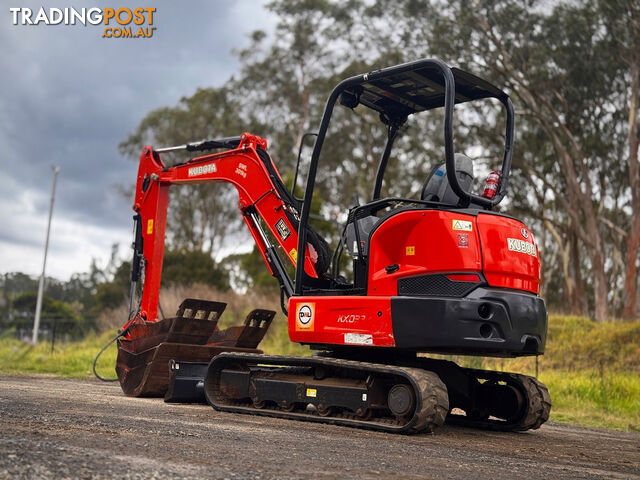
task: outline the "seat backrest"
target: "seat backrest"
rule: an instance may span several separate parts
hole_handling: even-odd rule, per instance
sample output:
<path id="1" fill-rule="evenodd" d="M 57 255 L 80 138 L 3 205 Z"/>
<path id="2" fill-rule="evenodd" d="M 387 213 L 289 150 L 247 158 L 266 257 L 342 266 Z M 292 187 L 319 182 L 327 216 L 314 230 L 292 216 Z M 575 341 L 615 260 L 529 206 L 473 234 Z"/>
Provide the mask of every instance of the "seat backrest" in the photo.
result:
<path id="1" fill-rule="evenodd" d="M 446 169 L 446 164 L 443 163 L 435 167 L 430 173 L 424 183 L 421 195 L 422 200 L 438 202 L 451 205 L 458 205 L 459 198 L 452 189 L 447 178 Z M 469 191 L 474 179 L 473 170 L 473 163 L 471 159 L 461 153 L 456 153 L 454 157 L 456 169 L 456 176 L 461 187 L 464 191 Z"/>
<path id="2" fill-rule="evenodd" d="M 359 253 L 366 257 L 368 254 L 369 235 L 371 231 L 380 219 L 375 216 L 372 215 L 352 221 L 354 222 L 348 224 L 346 230 L 346 248 L 352 257 L 357 257 Z M 360 241 L 360 249 L 358 249 L 358 237 Z M 358 231 L 356 236 L 356 227 Z"/>

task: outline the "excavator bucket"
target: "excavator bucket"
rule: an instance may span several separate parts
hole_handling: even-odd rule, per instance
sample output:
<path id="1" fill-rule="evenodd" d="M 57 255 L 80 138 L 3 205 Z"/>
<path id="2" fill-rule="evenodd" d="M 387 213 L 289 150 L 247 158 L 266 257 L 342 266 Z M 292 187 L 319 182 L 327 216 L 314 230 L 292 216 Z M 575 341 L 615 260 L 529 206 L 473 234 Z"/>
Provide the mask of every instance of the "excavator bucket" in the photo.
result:
<path id="1" fill-rule="evenodd" d="M 167 391 L 165 395 L 165 402 L 184 403 L 207 403 L 204 391 L 204 380 L 210 359 L 203 361 L 186 361 L 172 360 L 169 365 L 170 375 Z M 238 350 L 243 349 L 250 351 L 256 348 L 266 333 L 274 317 L 274 312 L 269 310 L 257 309 L 250 312 L 246 318 L 243 325 L 231 327 L 224 330 L 216 330 L 209 339 L 209 344 L 221 351 L 229 351 L 229 347 L 234 347 Z"/>
<path id="2" fill-rule="evenodd" d="M 129 328 L 128 337 L 118 340 L 118 355 L 116 363 L 116 370 L 123 392 L 131 396 L 163 396 L 167 393 L 172 376 L 170 365 L 183 362 L 198 363 L 208 363 L 213 357 L 222 352 L 245 352 L 262 353 L 256 347 L 264 336 L 276 312 L 265 310 L 255 310 L 250 313 L 243 326 L 221 330 L 217 327 L 218 321 L 226 306 L 225 303 L 193 299 L 187 299 L 182 302 L 175 316 L 155 322 L 138 321 Z"/>
<path id="3" fill-rule="evenodd" d="M 238 326 L 230 327 L 224 330 L 216 330 L 209 339 L 209 343 L 214 345 L 252 349 L 255 349 L 263 338 L 271 323 L 275 314 L 272 310 L 255 309 L 248 314 L 242 326 Z"/>

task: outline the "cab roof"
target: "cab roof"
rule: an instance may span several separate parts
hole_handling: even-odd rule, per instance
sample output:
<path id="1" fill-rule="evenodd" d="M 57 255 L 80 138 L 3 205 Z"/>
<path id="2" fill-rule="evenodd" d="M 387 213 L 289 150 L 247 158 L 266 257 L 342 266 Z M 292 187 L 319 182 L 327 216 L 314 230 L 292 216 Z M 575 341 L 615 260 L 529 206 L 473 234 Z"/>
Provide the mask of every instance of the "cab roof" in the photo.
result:
<path id="1" fill-rule="evenodd" d="M 363 80 L 360 84 L 346 89 L 345 92 L 358 98 L 360 104 L 386 115 L 390 118 L 405 118 L 411 114 L 444 106 L 445 100 L 445 81 L 441 70 L 434 66 L 423 66 L 414 69 L 402 71 L 391 75 L 377 76 L 375 71 L 368 75 L 362 75 Z M 486 98 L 496 98 L 502 100 L 507 96 L 503 91 L 484 80 L 472 74 L 456 68 L 451 68 L 455 81 L 455 104 Z"/>

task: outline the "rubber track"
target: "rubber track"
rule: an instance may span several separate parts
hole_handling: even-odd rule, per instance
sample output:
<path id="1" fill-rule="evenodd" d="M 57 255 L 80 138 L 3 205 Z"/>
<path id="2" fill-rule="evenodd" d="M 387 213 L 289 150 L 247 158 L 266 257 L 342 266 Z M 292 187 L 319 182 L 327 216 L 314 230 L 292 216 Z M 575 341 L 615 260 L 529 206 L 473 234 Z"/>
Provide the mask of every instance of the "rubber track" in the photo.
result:
<path id="1" fill-rule="evenodd" d="M 548 420 L 552 404 L 548 390 L 545 385 L 534 377 L 518 374 L 503 372 L 468 369 L 464 368 L 465 372 L 477 378 L 490 378 L 494 380 L 504 381 L 509 384 L 517 386 L 526 399 L 526 407 L 519 418 L 510 422 L 492 419 L 482 420 L 472 419 L 462 415 L 448 415 L 447 423 L 474 428 L 501 431 L 524 431 L 532 429 L 537 429 Z"/>
<path id="2" fill-rule="evenodd" d="M 428 432 L 432 433 L 435 428 L 444 424 L 449 408 L 449 402 L 446 387 L 436 373 L 418 369 L 402 369 L 410 372 L 418 381 L 421 390 L 420 395 L 422 399 L 422 410 L 419 417 L 423 420 L 418 424 L 411 428 L 411 433 Z"/>
<path id="3" fill-rule="evenodd" d="M 545 385 L 536 378 L 522 375 L 518 375 L 527 386 L 528 391 L 531 392 L 530 397 L 528 413 L 527 417 L 522 421 L 520 430 L 537 429 L 548 420 L 552 404 L 549 392 Z"/>
<path id="4" fill-rule="evenodd" d="M 396 433 L 408 433 L 431 432 L 444 423 L 449 408 L 448 397 L 445 385 L 435 373 L 415 368 L 391 366 L 340 359 L 288 357 L 246 354 L 240 353 L 224 353 L 212 359 L 205 380 L 205 389 L 207 400 L 214 409 L 221 411 L 274 417 L 354 427 Z M 345 413 L 324 417 L 315 413 L 301 412 L 290 412 L 268 407 L 260 409 L 252 407 L 249 403 L 220 405 L 219 394 L 214 385 L 219 377 L 215 372 L 215 365 L 232 359 L 239 363 L 283 365 L 281 368 L 305 366 L 309 367 L 322 365 L 334 368 L 354 369 L 368 372 L 399 376 L 407 380 L 413 386 L 417 404 L 414 414 L 408 422 L 401 423 L 396 419 L 387 417 L 368 420 L 359 419 L 353 414 Z"/>

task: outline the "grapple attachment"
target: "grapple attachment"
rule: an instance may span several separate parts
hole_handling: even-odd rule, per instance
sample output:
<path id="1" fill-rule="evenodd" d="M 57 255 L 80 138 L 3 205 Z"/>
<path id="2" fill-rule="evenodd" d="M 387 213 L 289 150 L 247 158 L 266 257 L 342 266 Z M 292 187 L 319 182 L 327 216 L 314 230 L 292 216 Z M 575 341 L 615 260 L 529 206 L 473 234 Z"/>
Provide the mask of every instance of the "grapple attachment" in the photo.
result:
<path id="1" fill-rule="evenodd" d="M 215 356 L 224 351 L 261 353 L 256 347 L 264 336 L 275 314 L 273 311 L 257 309 L 251 312 L 242 326 L 219 330 L 217 326 L 218 321 L 226 306 L 224 303 L 193 299 L 187 299 L 182 302 L 175 316 L 154 322 L 149 322 L 139 319 L 129 329 L 127 338 L 119 339 L 116 369 L 123 393 L 133 396 L 165 396 L 170 380 L 170 362 L 208 362 Z"/>

